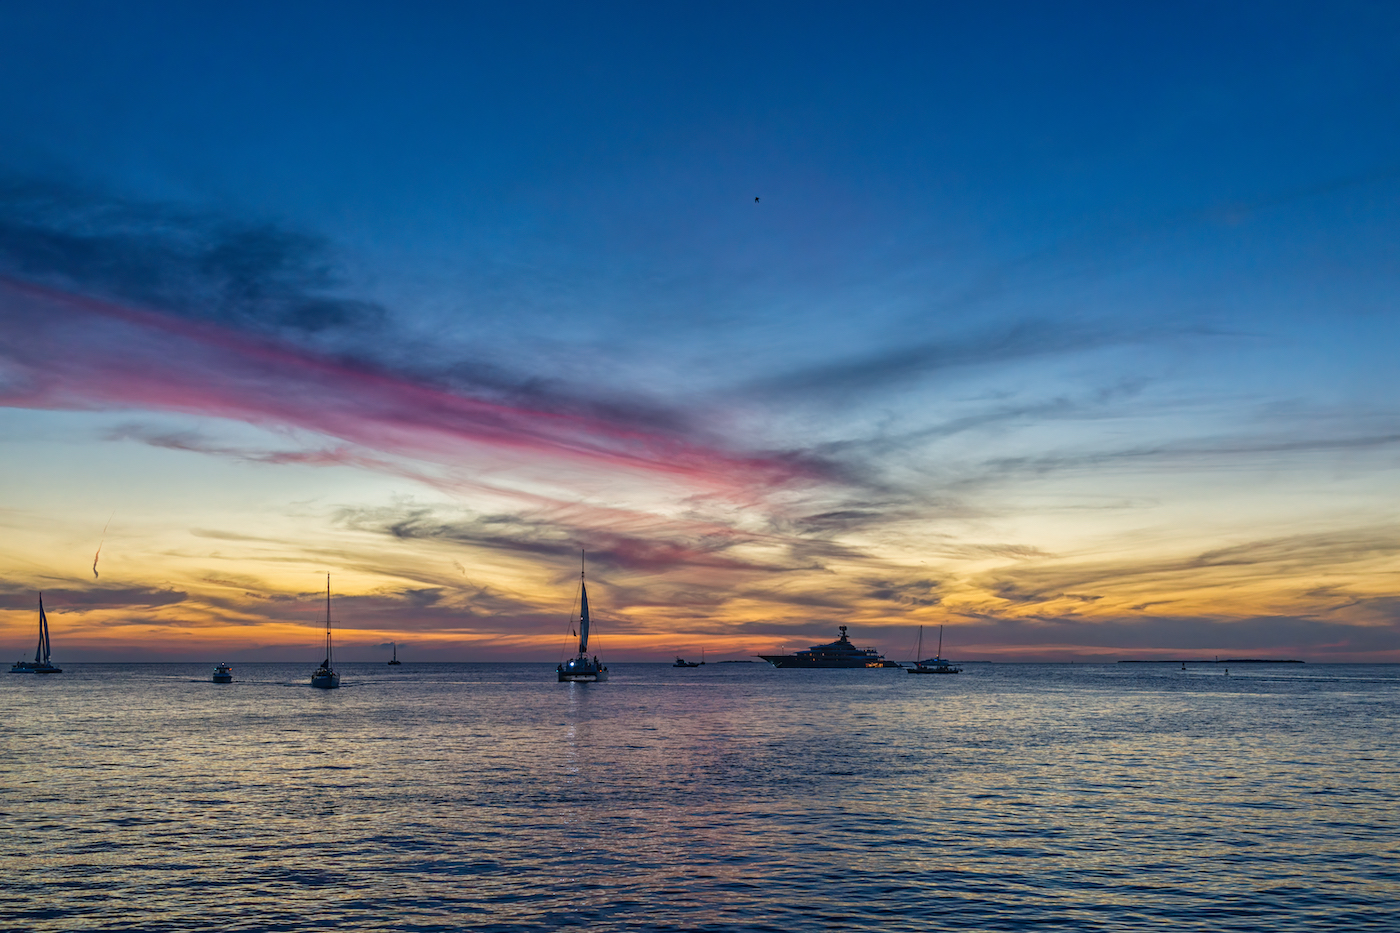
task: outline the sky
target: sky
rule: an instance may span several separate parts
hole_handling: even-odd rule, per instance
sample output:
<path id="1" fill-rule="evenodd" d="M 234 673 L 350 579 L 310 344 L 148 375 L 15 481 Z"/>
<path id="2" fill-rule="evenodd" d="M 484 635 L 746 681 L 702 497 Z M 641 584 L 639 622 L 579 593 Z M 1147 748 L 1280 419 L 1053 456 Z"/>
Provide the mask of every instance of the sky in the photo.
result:
<path id="1" fill-rule="evenodd" d="M 597 650 L 607 661 L 740 658 L 832 640 L 839 625 L 896 660 L 912 658 L 920 626 L 958 660 L 1040 661 L 1241 657 L 1400 662 L 1400 381 L 1400 10 L 1390 4 L 246 3 L 11 2 L 0 11 L 0 390 L 0 641 L 16 659 L 33 650 L 41 591 L 57 660 L 317 660 L 330 573 L 339 658 L 426 660 L 557 660 L 566 650 L 583 549 Z"/>

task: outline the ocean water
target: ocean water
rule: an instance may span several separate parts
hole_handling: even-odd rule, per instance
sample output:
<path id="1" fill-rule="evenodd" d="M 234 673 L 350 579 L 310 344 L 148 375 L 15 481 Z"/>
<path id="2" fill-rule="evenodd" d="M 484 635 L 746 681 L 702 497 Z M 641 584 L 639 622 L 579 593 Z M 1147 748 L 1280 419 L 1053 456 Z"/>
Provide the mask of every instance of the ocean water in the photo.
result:
<path id="1" fill-rule="evenodd" d="M 343 664 L 343 689 L 321 692 L 305 686 L 312 665 L 238 664 L 233 685 L 208 683 L 211 665 L 66 665 L 62 676 L 0 675 L 0 927 L 24 931 L 537 930 L 574 926 L 603 930 L 1400 930 L 1400 667 L 1345 665 L 1205 666 L 969 664 L 959 677 L 912 677 L 900 671 L 782 671 L 758 664 L 712 664 L 682 671 L 661 665 L 615 664 L 609 684 L 556 684 L 551 665 Z"/>

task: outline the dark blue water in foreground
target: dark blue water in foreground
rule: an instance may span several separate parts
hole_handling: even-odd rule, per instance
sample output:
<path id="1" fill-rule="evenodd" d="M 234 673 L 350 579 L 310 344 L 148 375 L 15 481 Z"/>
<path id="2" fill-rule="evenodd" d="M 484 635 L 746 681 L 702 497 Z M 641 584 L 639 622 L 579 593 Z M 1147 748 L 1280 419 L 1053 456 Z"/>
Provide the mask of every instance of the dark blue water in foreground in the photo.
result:
<path id="1" fill-rule="evenodd" d="M 913 677 L 898 671 L 777 671 L 765 665 L 715 664 L 692 670 L 617 663 L 607 685 L 554 684 L 551 665 L 343 665 L 345 687 L 325 693 L 305 686 L 311 665 L 240 664 L 232 686 L 207 683 L 211 665 L 70 665 L 52 678 L 0 674 L 0 918 L 14 930 L 531 930 L 577 925 L 603 930 L 1400 930 L 1400 670 L 1393 666 L 1218 667 L 970 665 L 960 677 Z"/>

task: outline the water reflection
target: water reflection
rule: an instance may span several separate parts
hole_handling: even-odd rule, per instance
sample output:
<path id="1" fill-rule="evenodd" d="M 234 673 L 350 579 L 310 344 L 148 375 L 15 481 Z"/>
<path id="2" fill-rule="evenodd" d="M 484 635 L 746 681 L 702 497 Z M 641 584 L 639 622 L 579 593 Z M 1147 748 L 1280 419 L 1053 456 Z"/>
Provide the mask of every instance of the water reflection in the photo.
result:
<path id="1" fill-rule="evenodd" d="M 1400 681 L 1394 668 L 1345 667 L 1213 677 L 1107 667 L 972 666 L 959 678 L 910 678 L 897 671 L 779 671 L 742 664 L 693 670 L 617 665 L 609 684 L 557 684 L 550 666 L 406 665 L 391 678 L 346 664 L 359 690 L 306 690 L 301 666 L 242 665 L 234 692 L 205 682 L 205 666 L 84 667 L 61 686 L 0 683 L 7 715 L 0 761 L 9 829 L 0 842 L 14 884 L 2 895 L 17 927 L 39 930 L 121 926 L 139 903 L 146 929 L 206 929 L 209 917 L 235 913 L 253 927 L 299 927 L 309 915 L 347 930 L 381 929 L 385 915 L 416 929 L 536 927 L 559 913 L 600 928 L 927 929 L 930 912 L 957 915 L 966 928 L 1053 926 L 1143 930 L 1208 914 L 1218 926 L 1305 930 L 1340 915 L 1379 925 L 1399 893 L 1393 866 L 1400 757 L 1390 739 L 1400 715 Z"/>

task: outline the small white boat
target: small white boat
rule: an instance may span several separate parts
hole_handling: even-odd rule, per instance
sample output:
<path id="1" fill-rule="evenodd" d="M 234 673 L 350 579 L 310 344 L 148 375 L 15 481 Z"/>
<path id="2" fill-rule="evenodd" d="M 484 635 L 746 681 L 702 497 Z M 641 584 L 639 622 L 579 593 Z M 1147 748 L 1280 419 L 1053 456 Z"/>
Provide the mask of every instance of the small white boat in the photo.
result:
<path id="1" fill-rule="evenodd" d="M 41 593 L 39 599 L 39 638 L 34 661 L 20 660 L 11 667 L 11 673 L 51 674 L 62 673 L 62 669 L 50 663 L 50 643 L 48 622 L 43 606 Z"/>
<path id="2" fill-rule="evenodd" d="M 587 656 L 590 622 L 590 617 L 584 572 L 581 568 L 581 599 L 577 630 L 579 634 L 578 655 L 560 664 L 557 669 L 558 682 L 604 682 L 608 680 L 608 668 L 601 663 L 596 655 L 591 658 Z"/>
<path id="3" fill-rule="evenodd" d="M 212 683 L 231 683 L 233 679 L 233 671 L 231 667 L 225 663 L 220 663 L 215 668 L 212 675 Z"/>
<path id="4" fill-rule="evenodd" d="M 330 575 L 328 573 L 327 580 L 325 646 L 325 659 L 311 677 L 310 685 L 315 688 L 328 689 L 334 689 L 340 687 L 340 676 L 332 667 L 332 652 Z"/>

